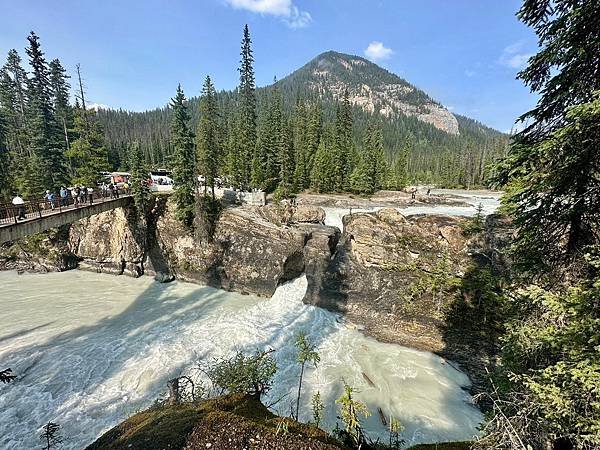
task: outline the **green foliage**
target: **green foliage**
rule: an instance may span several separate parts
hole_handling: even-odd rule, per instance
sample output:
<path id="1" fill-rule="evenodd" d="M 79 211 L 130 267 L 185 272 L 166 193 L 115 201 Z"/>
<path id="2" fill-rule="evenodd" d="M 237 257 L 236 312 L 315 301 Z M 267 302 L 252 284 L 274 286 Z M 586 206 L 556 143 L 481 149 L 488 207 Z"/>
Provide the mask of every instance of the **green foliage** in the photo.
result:
<path id="1" fill-rule="evenodd" d="M 173 197 L 176 205 L 176 218 L 186 226 L 191 226 L 193 222 L 196 190 L 196 177 L 195 173 L 196 163 L 193 140 L 193 136 L 188 126 L 189 118 L 186 105 L 186 100 L 180 85 L 179 84 L 176 95 L 171 104 L 173 111 L 171 127 L 171 139 L 174 150 L 172 160 L 174 191 Z"/>
<path id="2" fill-rule="evenodd" d="M 272 380 L 277 370 L 277 364 L 270 351 L 257 351 L 252 355 L 245 355 L 241 352 L 237 352 L 232 358 L 222 360 L 217 362 L 208 369 L 207 373 L 214 386 L 224 391 L 231 393 L 240 393 L 247 394 L 258 399 L 271 389 L 272 384 Z"/>
<path id="3" fill-rule="evenodd" d="M 321 396 L 319 390 L 311 397 L 311 406 L 313 418 L 313 422 L 317 428 L 319 427 L 325 407 L 321 399 Z"/>
<path id="4" fill-rule="evenodd" d="M 139 144 L 134 142 L 130 151 L 130 155 L 131 189 L 138 215 L 143 215 L 146 210 L 149 196 L 148 173 Z"/>
<path id="5" fill-rule="evenodd" d="M 355 391 L 351 386 L 344 384 L 344 392 L 341 397 L 336 400 L 336 402 L 339 406 L 340 417 L 345 425 L 345 430 L 351 437 L 357 446 L 361 445 L 365 440 L 365 439 L 360 420 L 360 416 L 368 417 L 370 414 L 365 404 L 359 401 L 354 399 L 353 395 Z"/>
<path id="6" fill-rule="evenodd" d="M 323 140 L 319 145 L 316 153 L 311 175 L 311 187 L 318 192 L 330 192 L 334 190 L 335 186 L 335 174 L 333 171 L 334 164 L 333 159 L 333 152 L 330 146 L 329 148 Z"/>
<path id="7" fill-rule="evenodd" d="M 400 437 L 401 434 L 404 429 L 404 427 L 401 423 L 397 418 L 392 416 L 390 417 L 389 430 L 389 448 L 396 450 L 400 450 L 406 441 Z"/>
<path id="8" fill-rule="evenodd" d="M 476 212 L 474 216 L 469 219 L 463 227 L 463 231 L 467 236 L 472 235 L 479 233 L 483 231 L 485 227 L 485 221 L 483 213 L 483 206 L 480 202 L 476 208 Z"/>
<path id="9" fill-rule="evenodd" d="M 77 137 L 70 145 L 69 149 L 65 153 L 71 162 L 71 166 L 73 170 L 73 176 L 72 181 L 77 184 L 81 184 L 85 186 L 95 186 L 100 180 L 100 172 L 104 171 L 108 168 L 107 159 L 107 153 L 103 143 L 104 137 L 103 131 L 100 124 L 96 119 L 96 113 L 92 110 L 85 110 L 77 104 L 74 110 L 74 133 Z"/>
<path id="10" fill-rule="evenodd" d="M 221 155 L 219 154 L 220 150 L 219 115 L 215 89 L 209 76 L 207 76 L 204 84 L 200 101 L 200 108 L 201 116 L 196 137 L 199 166 L 201 174 L 205 176 L 205 194 L 207 187 L 211 187 L 211 194 L 214 200 L 215 196 L 214 188 L 220 164 Z"/>
<path id="11" fill-rule="evenodd" d="M 311 363 L 316 367 L 320 359 L 320 357 L 314 345 L 309 342 L 305 333 L 303 332 L 296 333 L 294 344 L 298 352 L 296 359 L 298 363 L 300 363 L 301 367 L 296 403 L 296 408 L 295 419 L 298 420 L 299 416 L 299 408 L 303 377 L 306 363 Z"/>
<path id="12" fill-rule="evenodd" d="M 236 120 L 237 139 L 233 141 L 232 152 L 232 176 L 234 185 L 241 187 L 248 187 L 251 180 L 251 162 L 256 148 L 257 130 L 256 91 L 254 70 L 253 65 L 254 61 L 249 30 L 245 24 L 241 48 L 241 58 L 239 70 L 240 76 L 240 83 L 238 88 L 239 98 Z"/>
<path id="13" fill-rule="evenodd" d="M 29 156 L 27 163 L 27 171 L 21 179 L 21 189 L 28 195 L 40 195 L 48 188 L 55 190 L 66 182 L 66 168 L 60 127 L 54 114 L 51 95 L 52 91 L 48 65 L 44 57 L 38 37 L 32 32 L 28 37 L 29 46 L 26 50 L 32 71 L 30 77 L 26 80 L 27 88 L 27 99 L 25 115 L 28 143 L 27 149 Z"/>
<path id="14" fill-rule="evenodd" d="M 205 241 L 211 241 L 213 237 L 222 209 L 222 205 L 220 199 L 217 199 L 210 195 L 205 194 L 203 195 L 198 195 L 197 197 L 194 222 L 194 231 L 196 239 L 200 242 Z"/>
<path id="15" fill-rule="evenodd" d="M 522 116 L 529 124 L 523 131 L 516 135 L 508 156 L 497 169 L 496 180 L 508 185 L 505 201 L 506 209 L 515 215 L 518 232 L 514 255 L 523 270 L 538 272 L 559 267 L 581 255 L 582 248 L 599 240 L 597 225 L 600 219 L 600 199 L 592 193 L 600 189 L 600 93 L 600 82 L 596 72 L 600 61 L 600 5 L 599 1 L 579 2 L 556 0 L 552 5 L 534 0 L 525 0 L 518 15 L 525 24 L 531 26 L 539 37 L 540 51 L 529 60 L 528 67 L 519 73 L 519 77 L 535 92 L 541 94 L 537 106 Z"/>
<path id="16" fill-rule="evenodd" d="M 518 232 L 514 250 L 514 257 L 524 270 L 551 269 L 580 254 L 583 247 L 600 240 L 600 199 L 592 193 L 600 188 L 600 91 L 592 102 L 573 107 L 567 112 L 562 126 L 550 134 L 548 138 L 531 145 L 515 144 L 508 159 L 504 162 L 505 170 L 510 170 L 512 174 L 506 194 L 503 200 L 506 210 L 515 215 L 515 220 Z"/>
<path id="17" fill-rule="evenodd" d="M 536 450 L 561 443 L 580 449 L 595 449 L 600 442 L 600 248 L 592 248 L 586 256 L 589 275 L 564 291 L 553 291 L 534 285 L 523 288 L 507 299 L 509 310 L 506 323 L 507 334 L 501 339 L 503 367 L 496 375 L 497 384 L 490 395 L 494 407 L 484 427 L 483 435 L 476 448 L 487 448 L 498 446 L 509 449 L 531 448 Z"/>

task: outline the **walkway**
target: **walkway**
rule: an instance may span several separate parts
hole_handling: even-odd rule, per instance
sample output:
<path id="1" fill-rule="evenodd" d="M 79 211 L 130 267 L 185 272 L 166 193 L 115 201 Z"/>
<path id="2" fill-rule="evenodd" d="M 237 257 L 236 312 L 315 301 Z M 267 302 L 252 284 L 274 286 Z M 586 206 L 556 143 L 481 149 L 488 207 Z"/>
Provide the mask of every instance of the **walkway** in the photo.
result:
<path id="1" fill-rule="evenodd" d="M 69 197 L 66 205 L 61 205 L 59 200 L 55 201 L 54 209 L 48 200 L 30 201 L 20 206 L 16 206 L 11 203 L 0 204 L 0 244 L 12 241 L 53 228 L 71 223 L 84 218 L 117 208 L 129 205 L 132 201 L 132 195 L 123 195 L 115 199 L 101 196 L 91 198 L 85 203 L 77 205 L 73 203 L 73 199 Z"/>

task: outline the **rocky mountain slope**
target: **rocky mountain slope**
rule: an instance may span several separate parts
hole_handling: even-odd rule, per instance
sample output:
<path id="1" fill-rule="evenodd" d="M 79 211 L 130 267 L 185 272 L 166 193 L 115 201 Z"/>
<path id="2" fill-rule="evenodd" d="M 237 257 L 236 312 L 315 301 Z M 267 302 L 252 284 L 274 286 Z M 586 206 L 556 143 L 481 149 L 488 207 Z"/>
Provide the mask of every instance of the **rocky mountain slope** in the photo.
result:
<path id="1" fill-rule="evenodd" d="M 325 99 L 332 98 L 339 101 L 348 89 L 350 101 L 368 114 L 377 113 L 387 119 L 395 119 L 402 115 L 413 117 L 451 135 L 460 135 L 458 119 L 440 104 L 432 99 L 425 93 L 398 76 L 361 57 L 330 51 L 318 56 L 301 68 L 277 83 L 285 90 L 292 90 L 296 87 L 303 86 L 309 91 Z"/>

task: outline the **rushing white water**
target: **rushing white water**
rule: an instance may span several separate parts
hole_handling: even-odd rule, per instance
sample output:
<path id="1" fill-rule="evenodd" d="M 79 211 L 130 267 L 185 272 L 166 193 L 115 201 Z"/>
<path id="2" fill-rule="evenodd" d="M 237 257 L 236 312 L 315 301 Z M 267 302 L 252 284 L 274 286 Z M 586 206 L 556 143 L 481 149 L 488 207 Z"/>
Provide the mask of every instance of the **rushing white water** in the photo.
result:
<path id="1" fill-rule="evenodd" d="M 476 214 L 478 205 L 481 204 L 482 208 L 482 213 L 486 215 L 494 213 L 498 208 L 500 204 L 500 194 L 496 192 L 486 191 L 476 191 L 441 189 L 432 189 L 431 193 L 435 195 L 443 195 L 469 204 L 469 206 L 441 205 L 428 205 L 406 206 L 395 208 L 400 212 L 406 216 L 420 214 L 440 214 L 454 216 L 462 216 L 471 217 Z M 326 215 L 325 224 L 331 226 L 335 226 L 342 230 L 343 226 L 342 218 L 351 212 L 349 208 L 329 207 L 323 207 Z M 374 206 L 370 208 L 352 208 L 352 213 L 365 212 L 373 212 L 384 208 L 384 206 Z"/>
<path id="2" fill-rule="evenodd" d="M 287 415 L 296 388 L 299 371 L 293 341 L 294 333 L 302 329 L 317 347 L 322 359 L 317 369 L 309 368 L 305 379 L 300 419 L 310 420 L 310 396 L 318 389 L 327 407 L 325 425 L 332 428 L 337 420 L 334 401 L 342 392 L 342 379 L 359 390 L 357 397 L 368 405 L 373 414 L 365 423 L 371 437 L 386 435 L 377 413 L 378 408 L 399 418 L 405 426 L 404 438 L 410 443 L 469 439 L 482 417 L 463 388 L 468 384 L 468 378 L 435 355 L 375 341 L 342 323 L 338 315 L 301 303 L 308 282 L 302 277 L 280 287 L 271 299 L 265 300 L 179 282 L 163 285 L 146 278 L 135 279 L 72 271 L 67 273 L 38 275 L 18 275 L 13 272 L 0 273 L 2 324 L 0 331 L 0 368 L 11 367 L 19 377 L 15 383 L 0 386 L 0 449 L 36 448 L 40 426 L 50 421 L 59 422 L 67 439 L 63 448 L 80 449 L 136 410 L 147 407 L 165 390 L 167 380 L 188 370 L 198 362 L 239 350 L 251 352 L 257 349 L 274 348 L 279 368 L 268 401 L 290 394 L 275 407 Z M 367 384 L 363 372 L 374 382 L 375 388 Z"/>

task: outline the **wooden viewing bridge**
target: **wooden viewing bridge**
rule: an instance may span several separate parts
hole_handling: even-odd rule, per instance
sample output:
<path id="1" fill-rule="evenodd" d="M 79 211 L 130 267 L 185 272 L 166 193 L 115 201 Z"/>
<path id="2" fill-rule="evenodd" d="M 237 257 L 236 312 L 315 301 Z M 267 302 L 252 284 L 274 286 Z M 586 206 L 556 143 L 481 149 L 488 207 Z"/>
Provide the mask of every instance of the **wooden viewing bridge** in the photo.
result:
<path id="1" fill-rule="evenodd" d="M 0 244 L 9 242 L 53 228 L 68 224 L 84 218 L 117 208 L 130 205 L 133 197 L 129 194 L 112 197 L 89 193 L 85 202 L 79 202 L 69 195 L 66 199 L 57 198 L 53 202 L 47 199 L 28 201 L 21 205 L 15 205 L 11 203 L 0 203 Z"/>

